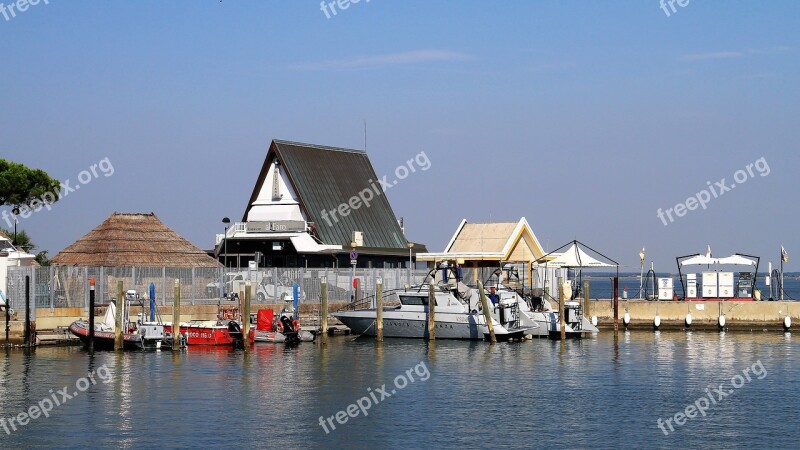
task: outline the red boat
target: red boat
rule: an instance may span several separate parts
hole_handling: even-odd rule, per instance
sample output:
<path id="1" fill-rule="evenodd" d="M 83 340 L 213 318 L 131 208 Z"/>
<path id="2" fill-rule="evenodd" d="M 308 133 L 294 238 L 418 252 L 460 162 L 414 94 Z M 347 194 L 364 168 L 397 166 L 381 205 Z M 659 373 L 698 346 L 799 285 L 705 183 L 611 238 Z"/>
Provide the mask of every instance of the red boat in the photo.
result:
<path id="1" fill-rule="evenodd" d="M 241 341 L 242 335 L 241 326 L 238 321 L 239 317 L 238 308 L 221 308 L 216 320 L 195 320 L 187 322 L 181 322 L 180 327 L 180 331 L 181 335 L 185 336 L 187 345 L 192 346 L 198 345 L 209 346 L 232 346 L 236 345 L 236 341 Z M 172 333 L 172 322 L 165 324 L 165 332 Z M 252 329 L 248 340 L 252 343 L 254 336 Z"/>

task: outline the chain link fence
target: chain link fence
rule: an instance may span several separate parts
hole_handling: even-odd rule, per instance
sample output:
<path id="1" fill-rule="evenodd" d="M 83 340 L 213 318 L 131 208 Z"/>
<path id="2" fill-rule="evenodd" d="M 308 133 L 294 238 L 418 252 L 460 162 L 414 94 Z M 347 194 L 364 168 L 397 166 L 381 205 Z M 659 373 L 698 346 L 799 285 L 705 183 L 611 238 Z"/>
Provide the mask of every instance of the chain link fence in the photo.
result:
<path id="1" fill-rule="evenodd" d="M 88 312 L 89 298 L 89 279 L 94 279 L 96 284 L 96 302 L 99 306 L 117 298 L 117 285 L 121 280 L 124 292 L 134 291 L 142 298 L 150 298 L 151 285 L 158 306 L 173 305 L 175 279 L 181 280 L 181 305 L 216 305 L 224 295 L 241 292 L 249 279 L 253 283 L 254 303 L 275 303 L 292 298 L 296 283 L 301 304 L 318 304 L 320 300 L 322 276 L 327 278 L 329 302 L 350 302 L 355 296 L 352 279 L 358 278 L 359 298 L 374 296 L 378 277 L 383 280 L 384 291 L 399 290 L 406 286 L 422 283 L 428 273 L 428 269 L 412 270 L 402 268 L 376 269 L 331 268 L 323 269 L 285 268 L 263 268 L 256 271 L 233 271 L 217 268 L 123 267 L 124 268 L 51 266 L 47 267 L 9 267 L 6 293 L 12 308 L 22 312 L 25 306 L 25 282 L 29 279 L 32 313 L 38 308 L 81 308 Z"/>

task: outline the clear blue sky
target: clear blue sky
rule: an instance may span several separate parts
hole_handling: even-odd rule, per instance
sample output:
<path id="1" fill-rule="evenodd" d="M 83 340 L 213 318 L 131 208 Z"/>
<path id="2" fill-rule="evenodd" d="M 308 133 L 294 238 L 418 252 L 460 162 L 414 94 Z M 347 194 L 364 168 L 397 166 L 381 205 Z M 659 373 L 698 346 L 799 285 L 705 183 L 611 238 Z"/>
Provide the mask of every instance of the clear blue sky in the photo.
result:
<path id="1" fill-rule="evenodd" d="M 47 210 L 20 222 L 52 256 L 115 212 L 154 212 L 167 224 L 202 248 L 210 248 L 223 216 L 240 220 L 270 141 L 275 138 L 362 149 L 364 119 L 368 122 L 369 152 L 378 175 L 392 174 L 396 167 L 423 150 L 430 158 L 432 169 L 414 174 L 387 193 L 397 215 L 406 217 L 408 236 L 440 252 L 463 217 L 471 221 L 516 220 L 525 215 L 548 250 L 576 237 L 637 270 L 639 249 L 645 245 L 658 270 L 674 271 L 674 257 L 711 248 L 717 257 L 740 250 L 776 261 L 780 244 L 800 258 L 797 209 L 800 118 L 800 1 L 692 1 L 667 17 L 657 0 L 603 1 L 430 1 L 364 0 L 328 19 L 317 1 L 245 1 L 223 0 L 104 2 L 49 0 L 0 23 L 0 157 L 47 170 L 54 178 L 74 180 L 80 172 L 108 156 L 115 175 L 94 180 Z M 772 172 L 754 179 L 665 226 L 656 215 L 724 177 L 729 185 L 735 172 L 764 156 Z"/>

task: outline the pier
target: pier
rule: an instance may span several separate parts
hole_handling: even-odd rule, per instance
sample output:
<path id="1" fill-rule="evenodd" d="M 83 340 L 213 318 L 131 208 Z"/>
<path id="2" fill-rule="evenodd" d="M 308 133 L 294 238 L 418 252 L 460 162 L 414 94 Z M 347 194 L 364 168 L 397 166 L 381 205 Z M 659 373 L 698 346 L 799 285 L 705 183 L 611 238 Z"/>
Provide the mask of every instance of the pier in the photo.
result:
<path id="1" fill-rule="evenodd" d="M 736 302 L 732 301 L 668 301 L 624 300 L 619 302 L 620 309 L 627 311 L 630 316 L 630 323 L 625 327 L 622 323 L 619 327 L 634 330 L 652 329 L 656 315 L 660 318 L 660 329 L 673 329 L 718 330 L 720 314 L 725 316 L 724 328 L 731 330 L 753 331 L 770 330 L 783 330 L 785 317 L 790 317 L 792 323 L 800 323 L 800 303 L 787 301 Z M 591 305 L 592 315 L 597 317 L 599 329 L 614 329 L 613 300 L 592 300 Z M 686 327 L 686 314 L 691 314 L 691 325 Z"/>

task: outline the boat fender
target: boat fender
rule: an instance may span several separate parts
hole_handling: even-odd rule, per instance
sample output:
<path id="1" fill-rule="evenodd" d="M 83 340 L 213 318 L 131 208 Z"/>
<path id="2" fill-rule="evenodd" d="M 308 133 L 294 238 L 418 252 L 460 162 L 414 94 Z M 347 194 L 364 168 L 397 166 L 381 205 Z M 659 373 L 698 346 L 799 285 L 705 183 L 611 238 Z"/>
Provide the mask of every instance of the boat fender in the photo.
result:
<path id="1" fill-rule="evenodd" d="M 591 321 L 592 325 L 596 327 L 598 323 L 598 321 L 597 316 L 592 316 Z"/>
<path id="2" fill-rule="evenodd" d="M 294 331 L 299 332 L 300 330 L 300 324 L 299 320 L 295 319 L 292 322 L 292 326 L 294 330 Z"/>
<path id="3" fill-rule="evenodd" d="M 661 324 L 661 319 L 659 315 L 656 315 L 653 322 L 655 331 L 656 330 L 658 330 Z"/>
<path id="4" fill-rule="evenodd" d="M 791 327 L 791 318 L 790 316 L 786 316 L 783 321 L 783 326 L 785 331 L 789 331 L 789 330 Z"/>
<path id="5" fill-rule="evenodd" d="M 623 317 L 623 321 L 625 326 L 627 327 L 630 323 L 631 319 L 630 314 L 626 312 Z"/>
<path id="6" fill-rule="evenodd" d="M 718 324 L 720 329 L 724 328 L 726 323 L 726 319 L 724 315 L 720 315 L 718 319 Z"/>
<path id="7" fill-rule="evenodd" d="M 277 322 L 277 326 L 276 328 L 277 332 L 282 334 L 283 332 L 283 325 L 281 321 L 280 320 Z"/>
<path id="8" fill-rule="evenodd" d="M 691 313 L 689 313 L 686 315 L 685 322 L 686 326 L 689 327 L 691 326 L 692 322 L 692 317 Z"/>

